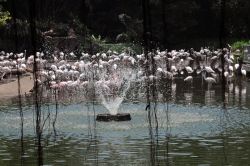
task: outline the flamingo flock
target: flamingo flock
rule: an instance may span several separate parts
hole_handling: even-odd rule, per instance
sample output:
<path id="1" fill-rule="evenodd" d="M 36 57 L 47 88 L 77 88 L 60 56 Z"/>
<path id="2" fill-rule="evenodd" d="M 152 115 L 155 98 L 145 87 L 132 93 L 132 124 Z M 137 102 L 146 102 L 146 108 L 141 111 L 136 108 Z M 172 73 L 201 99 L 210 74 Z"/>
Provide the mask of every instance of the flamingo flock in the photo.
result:
<path id="1" fill-rule="evenodd" d="M 76 55 L 72 52 L 67 54 L 63 52 L 54 53 L 50 55 L 46 55 L 42 52 L 37 52 L 35 60 L 34 55 L 26 56 L 26 52 L 17 54 L 11 53 L 0 52 L 0 80 L 8 79 L 5 77 L 11 74 L 13 70 L 17 71 L 21 73 L 32 72 L 34 63 L 35 61 L 37 65 L 38 82 L 43 85 L 51 89 L 57 90 L 70 91 L 78 89 L 84 90 L 90 88 L 94 88 L 101 92 L 105 92 L 105 94 L 113 94 L 118 93 L 120 87 L 124 86 L 124 81 L 132 78 L 138 82 L 153 81 L 157 81 L 163 79 L 173 80 L 177 78 L 182 78 L 183 82 L 192 84 L 194 77 L 201 77 L 203 81 L 210 85 L 219 83 L 222 74 L 225 76 L 227 83 L 232 82 L 238 70 L 243 76 L 246 76 L 246 71 L 242 69 L 229 49 L 217 50 L 211 50 L 207 48 L 202 48 L 198 51 L 190 50 L 189 51 L 183 50 L 162 51 L 158 50 L 148 53 L 147 55 L 141 54 L 136 55 L 125 52 L 119 53 L 112 51 L 91 55 L 87 53 L 81 53 L 81 55 Z M 223 56 L 225 63 L 222 67 L 221 58 Z M 50 57 L 51 60 L 46 59 L 45 57 Z M 75 59 L 70 61 L 66 59 Z M 224 74 L 222 71 L 224 66 Z"/>

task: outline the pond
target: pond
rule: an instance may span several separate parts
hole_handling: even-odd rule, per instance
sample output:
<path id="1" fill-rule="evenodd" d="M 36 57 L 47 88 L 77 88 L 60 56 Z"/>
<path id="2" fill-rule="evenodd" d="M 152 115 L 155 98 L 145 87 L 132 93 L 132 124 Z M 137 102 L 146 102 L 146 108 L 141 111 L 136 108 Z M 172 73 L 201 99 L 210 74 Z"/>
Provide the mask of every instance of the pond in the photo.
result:
<path id="1" fill-rule="evenodd" d="M 217 165 L 247 165 L 250 160 L 250 101 L 250 83 L 245 81 L 229 85 L 225 97 L 225 101 L 222 103 L 221 85 L 215 85 L 209 89 L 199 84 L 199 80 L 194 81 L 193 87 L 177 80 L 171 85 L 171 99 L 167 102 L 160 101 L 156 103 L 155 108 L 157 116 L 157 120 L 148 118 L 148 111 L 145 111 L 146 103 L 142 101 L 137 102 L 130 100 L 124 100 L 120 107 L 119 112 L 127 113 L 131 114 L 132 120 L 127 122 L 99 122 L 95 121 L 95 116 L 99 113 L 103 113 L 107 112 L 104 106 L 94 101 L 65 104 L 59 103 L 57 106 L 52 103 L 45 103 L 41 105 L 42 118 L 44 121 L 41 139 L 38 139 L 36 133 L 36 113 L 33 105 L 23 98 L 23 103 L 22 112 L 20 112 L 16 99 L 1 102 L 0 111 L 0 165 L 12 166 L 17 165 L 44 165 L 48 166 L 65 165 L 71 166 L 76 165 L 196 165 L 200 166 Z"/>

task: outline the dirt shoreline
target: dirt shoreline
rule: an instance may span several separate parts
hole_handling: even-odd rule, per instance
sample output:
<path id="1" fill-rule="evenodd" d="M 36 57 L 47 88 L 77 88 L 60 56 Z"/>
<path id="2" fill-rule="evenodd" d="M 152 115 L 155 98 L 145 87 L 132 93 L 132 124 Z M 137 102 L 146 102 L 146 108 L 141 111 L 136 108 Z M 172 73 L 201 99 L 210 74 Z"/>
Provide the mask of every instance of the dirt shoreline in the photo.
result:
<path id="1" fill-rule="evenodd" d="M 0 99 L 6 99 L 18 96 L 18 82 L 17 78 L 14 78 L 13 81 L 6 83 L 0 84 Z M 20 79 L 20 81 L 21 95 L 25 95 L 25 94 L 29 93 L 29 92 L 32 88 L 34 83 L 32 74 L 27 74 L 29 75 L 22 76 Z"/>

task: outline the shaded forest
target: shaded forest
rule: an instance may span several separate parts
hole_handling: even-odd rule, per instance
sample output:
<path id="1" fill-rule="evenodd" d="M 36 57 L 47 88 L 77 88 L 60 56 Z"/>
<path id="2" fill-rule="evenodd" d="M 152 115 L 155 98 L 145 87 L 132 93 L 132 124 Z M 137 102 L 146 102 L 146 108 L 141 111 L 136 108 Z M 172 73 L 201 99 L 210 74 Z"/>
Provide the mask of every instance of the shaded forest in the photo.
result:
<path id="1" fill-rule="evenodd" d="M 37 38 L 37 48 L 44 50 L 49 50 L 51 46 L 49 42 L 45 42 L 45 36 L 50 38 L 59 37 L 72 36 L 76 38 L 79 43 L 76 47 L 71 47 L 80 51 L 87 50 L 94 44 L 96 50 L 100 50 L 100 45 L 105 44 L 112 47 L 112 44 L 122 43 L 140 45 L 143 41 L 143 0 L 111 0 L 107 1 L 101 0 L 36 0 L 35 14 Z M 204 46 L 215 47 L 219 47 L 219 42 L 221 18 L 221 0 L 149 0 L 148 16 L 151 40 L 153 47 L 162 49 L 199 48 Z M 6 0 L 0 2 L 0 50 L 14 50 L 16 41 L 18 51 L 29 50 L 30 46 L 30 28 L 29 24 L 30 14 L 30 6 L 29 1 L 15 0 Z M 225 15 L 224 19 L 225 25 L 223 30 L 226 42 L 229 43 L 239 40 L 249 39 L 250 25 L 250 16 L 248 11 L 250 8 L 250 1 L 246 0 L 227 0 L 225 6 Z"/>

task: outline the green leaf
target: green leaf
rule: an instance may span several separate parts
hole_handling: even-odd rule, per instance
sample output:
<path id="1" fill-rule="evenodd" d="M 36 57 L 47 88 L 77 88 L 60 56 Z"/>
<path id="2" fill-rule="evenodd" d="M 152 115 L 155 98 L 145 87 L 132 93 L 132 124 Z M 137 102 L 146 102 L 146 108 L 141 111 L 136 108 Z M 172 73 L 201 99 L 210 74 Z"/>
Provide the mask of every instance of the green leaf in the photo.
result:
<path id="1" fill-rule="evenodd" d="M 7 21 L 11 19 L 10 13 L 7 11 L 8 12 L 4 12 L 0 11 L 0 26 L 4 26 L 5 25 Z"/>

